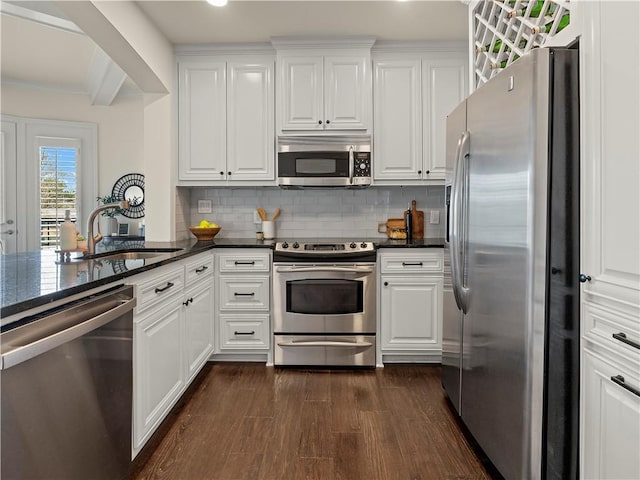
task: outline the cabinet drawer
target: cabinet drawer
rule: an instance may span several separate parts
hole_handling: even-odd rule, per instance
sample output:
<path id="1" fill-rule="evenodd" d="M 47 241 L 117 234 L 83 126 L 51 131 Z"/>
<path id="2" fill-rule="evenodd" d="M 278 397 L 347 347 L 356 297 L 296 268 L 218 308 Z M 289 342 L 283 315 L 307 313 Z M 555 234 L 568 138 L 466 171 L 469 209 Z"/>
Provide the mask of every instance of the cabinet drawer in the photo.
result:
<path id="1" fill-rule="evenodd" d="M 161 301 L 177 293 L 182 293 L 184 286 L 184 267 L 182 263 L 178 262 L 175 266 L 171 264 L 171 268 L 161 271 L 154 270 L 152 275 L 147 277 L 137 284 L 136 292 L 137 302 L 136 312 L 139 313 L 147 309 Z"/>
<path id="2" fill-rule="evenodd" d="M 244 251 L 240 253 L 236 252 L 226 252 L 217 254 L 219 269 L 220 273 L 258 272 L 270 272 L 270 255 L 268 251 L 264 251 L 248 252 Z"/>
<path id="3" fill-rule="evenodd" d="M 438 273 L 443 272 L 443 255 L 442 251 L 425 253 L 409 253 L 404 251 L 402 252 L 384 252 L 380 254 L 380 269 L 381 273 L 424 273 L 429 272 Z"/>
<path id="4" fill-rule="evenodd" d="M 269 348 L 269 314 L 260 314 L 258 315 L 220 315 L 220 349 L 262 349 Z"/>
<path id="5" fill-rule="evenodd" d="M 619 360 L 631 361 L 640 368 L 640 325 L 637 319 L 623 313 L 601 308 L 596 305 L 585 302 L 583 313 L 583 331 L 586 339 L 605 348 L 617 356 Z"/>
<path id="6" fill-rule="evenodd" d="M 214 270 L 214 260 L 212 252 L 195 256 L 194 258 L 186 263 L 185 274 L 185 279 L 186 285 L 190 285 L 201 278 L 213 276 Z"/>
<path id="7" fill-rule="evenodd" d="M 226 310 L 269 310 L 269 277 L 265 276 L 255 277 L 256 276 L 233 277 L 226 277 L 222 276 L 219 280 L 219 307 L 221 311 Z"/>

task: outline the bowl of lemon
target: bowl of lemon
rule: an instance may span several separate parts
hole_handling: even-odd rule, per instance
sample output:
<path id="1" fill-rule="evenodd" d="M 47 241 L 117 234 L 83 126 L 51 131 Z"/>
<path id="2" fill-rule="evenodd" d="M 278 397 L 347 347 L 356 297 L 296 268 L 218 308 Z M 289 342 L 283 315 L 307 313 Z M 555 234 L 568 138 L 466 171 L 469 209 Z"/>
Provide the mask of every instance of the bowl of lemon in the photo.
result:
<path id="1" fill-rule="evenodd" d="M 221 229 L 216 223 L 211 223 L 206 220 L 202 220 L 197 226 L 189 227 L 189 229 L 193 235 L 197 238 L 198 241 L 211 241 L 218 234 Z"/>

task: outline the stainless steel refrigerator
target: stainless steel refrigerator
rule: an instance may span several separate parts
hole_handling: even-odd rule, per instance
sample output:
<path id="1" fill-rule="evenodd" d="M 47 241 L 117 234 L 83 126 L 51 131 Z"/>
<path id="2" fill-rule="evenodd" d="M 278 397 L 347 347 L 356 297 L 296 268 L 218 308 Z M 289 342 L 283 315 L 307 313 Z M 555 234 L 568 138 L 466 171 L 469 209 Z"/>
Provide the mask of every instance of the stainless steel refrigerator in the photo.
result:
<path id="1" fill-rule="evenodd" d="M 466 427 L 499 472 L 507 479 L 570 479 L 578 477 L 579 307 L 578 302 L 579 152 L 578 49 L 535 49 L 476 90 L 447 117 L 447 223 L 442 375 L 443 386 Z"/>

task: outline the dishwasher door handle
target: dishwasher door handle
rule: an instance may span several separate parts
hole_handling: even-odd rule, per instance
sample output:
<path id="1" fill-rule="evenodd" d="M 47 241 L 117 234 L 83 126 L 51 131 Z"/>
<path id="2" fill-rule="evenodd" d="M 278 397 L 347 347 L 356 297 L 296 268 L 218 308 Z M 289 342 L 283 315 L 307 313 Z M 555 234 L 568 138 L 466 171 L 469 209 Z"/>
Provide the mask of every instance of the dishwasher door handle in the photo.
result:
<path id="1" fill-rule="evenodd" d="M 86 306 L 117 296 L 117 291 L 105 296 L 96 298 L 84 305 L 80 312 L 70 314 L 78 317 L 73 319 L 74 325 L 55 333 L 38 338 L 25 344 L 14 347 L 10 342 L 2 347 L 11 349 L 0 356 L 0 370 L 7 369 L 31 359 L 97 329 L 110 322 L 133 310 L 136 304 L 136 298 L 130 298 L 126 300 L 118 297 L 116 306 L 95 316 L 87 318 Z M 60 323 L 68 323 L 73 320 L 63 316 L 59 319 Z M 54 315 L 57 316 L 65 310 Z"/>

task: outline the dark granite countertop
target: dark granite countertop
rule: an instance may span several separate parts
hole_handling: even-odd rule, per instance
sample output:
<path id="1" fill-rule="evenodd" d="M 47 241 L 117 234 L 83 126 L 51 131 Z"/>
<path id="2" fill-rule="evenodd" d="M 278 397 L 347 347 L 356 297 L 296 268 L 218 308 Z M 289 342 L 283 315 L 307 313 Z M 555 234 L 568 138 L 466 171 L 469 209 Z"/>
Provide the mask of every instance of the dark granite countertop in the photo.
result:
<path id="1" fill-rule="evenodd" d="M 202 252 L 212 248 L 273 248 L 275 241 L 262 241 L 250 238 L 224 238 L 211 242 L 198 242 L 194 240 L 179 242 L 146 242 L 140 238 L 124 239 L 120 238 L 118 242 L 101 242 L 98 246 L 98 252 L 102 252 L 132 248 L 181 248 L 179 252 L 167 253 L 148 259 L 124 260 L 99 260 L 60 262 L 54 251 L 39 251 L 0 256 L 0 320 L 10 316 L 122 279 Z M 365 239 L 380 248 L 443 248 L 443 238 L 429 238 L 411 241 L 380 238 Z M 336 241 L 345 241 L 345 239 L 330 239 Z"/>
<path id="2" fill-rule="evenodd" d="M 180 242 L 147 242 L 137 239 L 115 242 L 100 242 L 97 249 L 97 253 L 132 248 L 178 248 L 182 250 L 147 259 L 125 260 L 97 260 L 60 262 L 57 254 L 53 250 L 30 252 L 0 256 L 0 318 L 5 325 L 5 318 L 48 303 L 98 287 L 214 248 L 273 248 L 273 242 L 260 241 L 253 239 L 235 239 L 229 238 L 211 242 L 184 241 Z"/>

